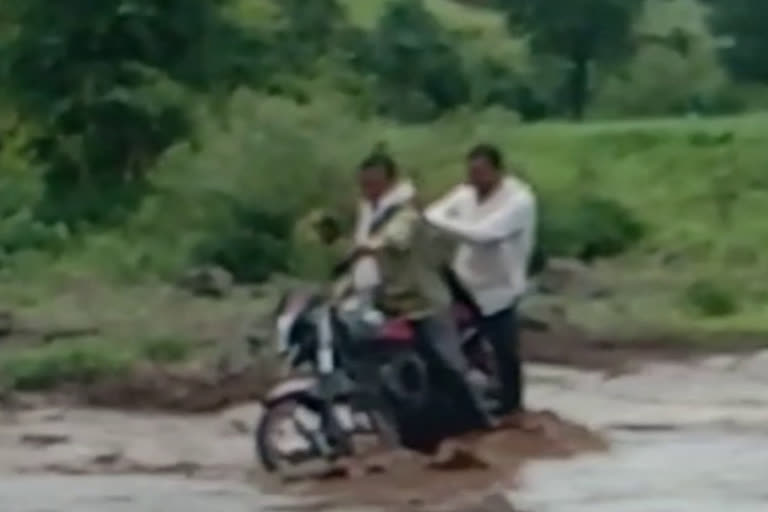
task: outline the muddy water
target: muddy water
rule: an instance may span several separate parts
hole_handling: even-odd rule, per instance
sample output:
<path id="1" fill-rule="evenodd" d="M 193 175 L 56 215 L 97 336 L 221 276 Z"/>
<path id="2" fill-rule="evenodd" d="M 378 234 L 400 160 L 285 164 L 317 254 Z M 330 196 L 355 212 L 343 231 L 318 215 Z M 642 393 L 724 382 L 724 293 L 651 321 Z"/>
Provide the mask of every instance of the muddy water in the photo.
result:
<path id="1" fill-rule="evenodd" d="M 528 468 L 525 475 L 525 486 L 512 497 L 517 507 L 537 512 L 717 512 L 728 510 L 739 512 L 762 512 L 768 509 L 768 489 L 765 485 L 765 476 L 768 469 L 768 436 L 693 430 L 676 432 L 624 433 L 615 436 L 616 449 L 610 456 L 588 457 L 559 464 L 537 463 Z"/>
<path id="2" fill-rule="evenodd" d="M 746 358 L 718 357 L 690 365 L 658 365 L 647 368 L 641 373 L 606 381 L 601 376 L 541 367 L 534 372 L 539 383 L 532 389 L 532 400 L 544 402 L 570 416 L 609 432 L 613 447 L 610 453 L 583 457 L 565 462 L 537 462 L 528 465 L 524 471 L 522 487 L 510 495 L 518 507 L 535 512 L 716 512 L 724 510 L 751 512 L 768 510 L 768 488 L 764 483 L 768 468 L 768 354 Z"/>
<path id="3" fill-rule="evenodd" d="M 103 477 L 23 476 L 0 479 L 0 510 L 7 512 L 191 512 L 249 512 L 274 509 L 288 504 L 285 499 L 265 496 L 245 486 L 218 482 L 192 481 L 173 478 L 141 477 L 126 476 L 118 477 Z"/>
<path id="4" fill-rule="evenodd" d="M 613 445 L 612 452 L 559 461 L 527 463 L 508 497 L 518 507 L 530 512 L 704 512 L 724 510 L 747 512 L 768 510 L 768 488 L 763 484 L 768 466 L 768 353 L 747 358 L 719 357 L 691 364 L 657 364 L 631 375 L 606 380 L 601 374 L 538 366 L 529 369 L 531 403 L 608 433 Z M 206 417 L 143 416 L 76 410 L 40 410 L 0 419 L 0 510 L 7 512 L 171 512 L 182 511 L 253 512 L 289 509 L 307 504 L 297 499 L 270 495 L 244 483 L 244 475 L 253 458 L 247 428 L 257 413 L 257 407 L 245 407 Z M 85 474 L 89 476 L 65 476 L 61 473 Z M 145 476 L 125 476 L 139 472 Z M 347 510 L 363 510 L 362 505 Z"/>

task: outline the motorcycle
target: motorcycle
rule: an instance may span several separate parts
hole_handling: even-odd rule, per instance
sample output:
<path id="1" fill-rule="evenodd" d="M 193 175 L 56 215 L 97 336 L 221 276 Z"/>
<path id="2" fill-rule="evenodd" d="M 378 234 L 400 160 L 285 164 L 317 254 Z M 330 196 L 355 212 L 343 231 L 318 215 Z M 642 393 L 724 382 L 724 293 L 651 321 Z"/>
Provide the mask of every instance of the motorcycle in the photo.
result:
<path id="1" fill-rule="evenodd" d="M 281 382 L 269 392 L 264 403 L 264 412 L 254 432 L 257 456 L 266 472 L 286 474 L 303 466 L 326 465 L 361 452 L 357 439 L 365 438 L 387 448 L 399 446 L 424 453 L 432 452 L 444 438 L 470 430 L 473 420 L 470 412 L 455 409 L 452 398 L 441 391 L 440 377 L 427 357 L 420 351 L 414 328 L 406 318 L 386 318 L 367 301 L 354 295 L 341 301 L 330 300 L 321 293 L 305 290 L 296 290 L 285 295 L 278 306 L 276 316 L 276 332 L 278 351 L 292 370 L 300 373 Z M 454 313 L 462 338 L 462 349 L 472 367 L 472 384 L 480 388 L 491 412 L 499 407 L 498 395 L 499 386 L 492 353 L 477 327 L 479 311 L 447 268 L 445 277 L 454 295 Z"/>

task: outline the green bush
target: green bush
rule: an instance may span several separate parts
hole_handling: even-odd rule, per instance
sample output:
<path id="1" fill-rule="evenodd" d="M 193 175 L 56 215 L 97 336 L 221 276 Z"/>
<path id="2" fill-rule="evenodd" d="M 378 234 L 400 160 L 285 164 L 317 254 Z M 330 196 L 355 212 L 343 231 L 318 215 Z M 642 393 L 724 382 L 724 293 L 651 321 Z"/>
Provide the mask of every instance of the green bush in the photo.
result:
<path id="1" fill-rule="evenodd" d="M 181 144 L 172 149 L 160 163 L 152 179 L 153 191 L 127 227 L 131 244 L 151 248 L 151 254 L 165 253 L 162 259 L 170 264 L 162 271 L 177 274 L 187 267 L 211 263 L 227 269 L 240 281 L 261 281 L 276 271 L 285 271 L 291 266 L 293 225 L 309 210 L 322 207 L 346 213 L 357 198 L 351 186 L 354 165 L 372 146 L 367 124 L 340 114 L 340 106 L 332 101 L 302 107 L 286 99 L 268 98 L 246 91 L 240 91 L 225 109 L 226 125 L 216 116 L 205 117 L 201 122 L 199 147 Z M 171 232 L 179 235 L 171 247 L 165 242 Z"/>
<path id="2" fill-rule="evenodd" d="M 628 250 L 644 236 L 647 228 L 629 210 L 616 201 L 598 197 L 586 197 L 561 202 L 546 197 L 542 199 L 539 241 L 541 252 L 546 255 L 573 257 L 588 261 L 598 258 L 616 256 Z"/>
<path id="3" fill-rule="evenodd" d="M 12 255 L 29 250 L 39 250 L 52 253 L 56 253 L 64 248 L 69 238 L 69 231 L 64 224 L 53 225 L 47 224 L 35 218 L 34 214 L 28 209 L 23 209 L 4 218 L 0 218 L 0 252 L 5 255 Z"/>
<path id="4" fill-rule="evenodd" d="M 190 357 L 192 347 L 189 342 L 185 342 L 177 339 L 156 339 L 142 343 L 140 349 L 140 354 L 142 358 L 157 363 L 173 363 L 185 361 Z"/>
<path id="5" fill-rule="evenodd" d="M 470 98 L 470 83 L 464 69 L 464 63 L 458 47 L 452 41 L 449 33 L 426 7 L 421 0 L 395 0 L 389 4 L 372 33 L 358 60 L 362 63 L 362 72 L 376 76 L 380 113 L 408 122 L 422 122 L 432 120 L 442 113 L 467 103 Z"/>
<path id="6" fill-rule="evenodd" d="M 739 308 L 738 301 L 733 291 L 719 283 L 711 280 L 701 279 L 696 281 L 687 287 L 684 294 L 684 300 L 686 305 L 696 314 L 707 317 L 720 317 L 729 316 L 737 312 Z"/>
<path id="7" fill-rule="evenodd" d="M 114 217 L 113 206 L 138 206 L 136 194 L 125 194 L 125 188 L 141 192 L 146 173 L 157 156 L 173 142 L 187 135 L 192 127 L 188 97 L 191 90 L 208 92 L 225 86 L 237 75 L 233 59 L 238 56 L 239 28 L 223 15 L 222 0 L 125 0 L 105 2 L 54 3 L 37 0 L 16 0 L 3 3 L 2 22 L 14 30 L 7 30 L 0 45 L 0 72 L 5 92 L 23 120 L 36 131 L 28 143 L 34 158 L 46 168 L 46 193 L 42 213 L 46 218 L 62 218 L 69 223 L 96 222 Z"/>
<path id="8" fill-rule="evenodd" d="M 10 356 L 4 356 L 4 360 L 0 362 L 0 371 L 14 388 L 23 391 L 39 391 L 48 390 L 65 383 L 88 384 L 104 377 L 116 375 L 128 370 L 133 362 L 133 356 L 120 347 L 97 344 L 86 344 L 78 343 L 27 350 Z"/>
<path id="9" fill-rule="evenodd" d="M 213 264 L 228 270 L 240 282 L 259 282 L 267 279 L 272 272 L 287 270 L 291 247 L 290 240 L 293 219 L 265 211 L 255 206 L 234 211 L 232 220 L 222 231 L 210 233 L 196 249 L 193 258 L 195 264 Z"/>

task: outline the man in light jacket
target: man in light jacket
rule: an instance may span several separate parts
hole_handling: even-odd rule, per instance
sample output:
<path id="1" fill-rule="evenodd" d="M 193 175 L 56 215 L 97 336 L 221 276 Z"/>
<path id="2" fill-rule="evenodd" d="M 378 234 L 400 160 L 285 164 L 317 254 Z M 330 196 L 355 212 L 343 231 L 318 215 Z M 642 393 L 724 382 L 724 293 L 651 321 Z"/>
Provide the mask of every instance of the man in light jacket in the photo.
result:
<path id="1" fill-rule="evenodd" d="M 450 311 L 451 299 L 450 292 L 430 254 L 429 240 L 425 235 L 427 226 L 413 202 L 414 190 L 410 183 L 398 181 L 396 164 L 386 155 L 374 154 L 360 165 L 358 174 L 363 200 L 361 204 L 356 232 L 356 251 L 360 255 L 353 271 L 356 290 L 370 289 L 376 307 L 389 316 L 404 316 L 412 321 L 423 349 L 431 356 L 433 363 L 441 367 L 445 387 L 451 390 L 459 409 L 471 412 L 480 427 L 492 426 L 492 420 L 483 406 L 480 395 L 467 381 L 469 366 L 461 350 L 461 340 Z"/>
<path id="2" fill-rule="evenodd" d="M 517 317 L 517 304 L 526 289 L 527 268 L 533 250 L 536 219 L 536 200 L 530 187 L 517 178 L 504 175 L 501 152 L 493 146 L 484 144 L 475 147 L 468 155 L 468 183 L 460 186 L 425 210 L 425 216 L 430 225 L 459 242 L 452 266 L 460 281 L 474 298 L 483 315 L 482 329 L 492 344 L 497 358 L 502 386 L 502 398 L 504 413 L 520 412 L 523 408 L 523 381 Z"/>

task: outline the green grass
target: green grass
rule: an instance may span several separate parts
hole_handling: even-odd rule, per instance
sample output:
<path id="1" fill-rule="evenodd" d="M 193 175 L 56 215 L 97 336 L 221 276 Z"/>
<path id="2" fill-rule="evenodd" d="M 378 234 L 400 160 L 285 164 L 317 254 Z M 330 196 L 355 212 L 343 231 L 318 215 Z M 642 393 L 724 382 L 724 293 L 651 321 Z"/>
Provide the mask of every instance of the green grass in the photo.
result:
<path id="1" fill-rule="evenodd" d="M 148 340 L 140 342 L 131 342 L 93 338 L 87 338 L 40 347 L 18 349 L 5 354 L 0 359 L 0 379 L 12 388 L 24 391 L 44 391 L 52 389 L 63 384 L 91 384 L 101 379 L 120 377 L 141 362 L 151 362 L 163 364 L 181 363 L 193 355 L 192 345 L 179 340 L 167 339 Z"/>
<path id="2" fill-rule="evenodd" d="M 343 105 L 331 97 L 304 107 L 242 91 L 233 98 L 227 110 L 200 120 L 200 146 L 196 150 L 182 143 L 168 152 L 151 173 L 154 191 L 124 225 L 68 238 L 54 251 L 38 245 L 6 257 L 0 272 L 3 307 L 14 312 L 25 325 L 52 327 L 98 327 L 100 340 L 0 352 L 0 366 L 22 387 L 38 387 L 54 381 L 91 379 L 144 360 L 171 362 L 195 356 L 197 346 L 216 346 L 241 335 L 243 326 L 263 315 L 275 298 L 255 298 L 243 292 L 219 301 L 191 297 L 167 283 L 194 264 L 195 246 L 241 222 L 232 216 L 232 205 L 296 218 L 320 205 L 350 216 L 355 204 L 354 165 L 379 141 L 385 141 L 408 175 L 418 183 L 425 199 L 434 197 L 462 179 L 464 153 L 474 142 L 487 140 L 503 147 L 511 168 L 525 174 L 548 204 L 561 204 L 593 194 L 619 202 L 646 226 L 646 235 L 637 246 L 616 259 L 599 262 L 593 270 L 610 293 L 602 298 L 565 297 L 570 319 L 590 329 L 626 338 L 670 332 L 727 344 L 737 336 L 768 334 L 768 298 L 762 278 L 768 273 L 768 180 L 764 177 L 768 161 L 768 115 L 712 119 L 672 119 L 574 124 L 556 122 L 521 126 L 512 115 L 497 111 L 457 113 L 429 126 L 405 127 L 379 120 L 363 122 L 345 115 Z M 34 173 L 5 174 L 6 191 L 36 189 Z M 300 241 L 291 242 L 285 261 L 311 259 L 311 249 Z M 245 223 L 240 229 L 261 233 L 262 226 Z M 257 256 L 245 254 L 245 264 L 260 264 Z"/>
<path id="3" fill-rule="evenodd" d="M 90 384 L 100 379 L 121 374 L 127 372 L 138 359 L 138 353 L 133 352 L 124 344 L 109 345 L 89 340 L 85 342 L 68 343 L 33 349 L 25 349 L 6 354 L 0 361 L 0 376 L 11 388 L 26 391 L 40 391 L 52 389 L 62 384 Z"/>
<path id="4" fill-rule="evenodd" d="M 274 129 L 272 146 L 280 146 L 287 132 L 297 131 L 289 140 L 303 144 L 303 156 L 254 146 L 249 152 L 247 141 L 256 136 L 246 120 L 234 122 L 238 126 L 220 142 L 211 137 L 209 149 L 193 159 L 202 176 L 211 166 L 205 159 L 227 162 L 228 178 L 217 177 L 217 186 L 223 186 L 222 179 L 234 179 L 239 169 L 247 176 L 253 176 L 251 163 L 257 154 L 262 158 L 264 172 L 280 167 L 283 179 L 241 180 L 240 194 L 253 194 L 254 200 L 267 204 L 272 196 L 301 204 L 329 204 L 348 208 L 354 194 L 350 182 L 351 169 L 377 139 L 384 139 L 410 175 L 420 184 L 425 197 L 433 197 L 462 178 L 464 152 L 475 141 L 488 140 L 504 148 L 512 168 L 520 169 L 545 197 L 558 202 L 589 194 L 614 199 L 631 210 L 649 229 L 641 245 L 615 263 L 619 268 L 609 275 L 619 288 L 626 289 L 639 310 L 651 310 L 645 316 L 659 324 L 701 326 L 706 329 L 768 331 L 768 302 L 761 278 L 768 270 L 768 225 L 763 221 L 768 213 L 768 181 L 765 177 L 768 116 L 761 115 L 716 119 L 668 119 L 583 124 L 553 123 L 525 126 L 516 123 L 513 116 L 498 112 L 458 114 L 430 126 L 406 128 L 383 122 L 361 123 L 336 116 L 332 125 L 322 124 L 334 109 L 328 103 L 292 114 L 277 102 L 264 102 L 243 95 L 237 102 L 237 116 L 250 117 L 249 108 L 260 111 Z M 712 318 L 690 313 L 684 291 L 701 278 L 716 278 L 736 296 L 739 309 L 729 316 Z M 330 183 L 324 187 L 306 187 L 300 184 L 307 180 Z M 239 154 L 229 154 L 221 145 L 247 148 Z M 186 178 L 191 168 L 185 165 Z"/>

